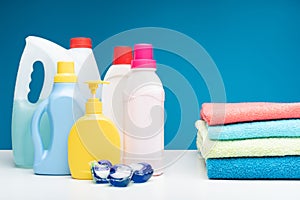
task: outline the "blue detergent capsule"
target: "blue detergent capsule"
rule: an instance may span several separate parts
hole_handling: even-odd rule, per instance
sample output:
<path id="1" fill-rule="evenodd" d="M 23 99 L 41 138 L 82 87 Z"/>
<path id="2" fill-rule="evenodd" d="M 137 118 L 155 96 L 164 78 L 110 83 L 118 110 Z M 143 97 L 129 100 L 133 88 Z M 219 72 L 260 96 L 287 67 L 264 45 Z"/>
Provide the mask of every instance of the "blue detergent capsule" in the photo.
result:
<path id="1" fill-rule="evenodd" d="M 148 181 L 152 176 L 154 171 L 151 165 L 147 163 L 132 163 L 134 164 L 130 164 L 130 166 L 133 170 L 133 175 L 131 179 L 133 182 L 138 183 L 143 183 Z"/>
<path id="2" fill-rule="evenodd" d="M 110 184 L 116 187 L 125 187 L 130 183 L 133 172 L 132 168 L 129 166 L 122 164 L 116 164 L 118 165 L 114 165 L 110 170 L 109 179 Z"/>
<path id="3" fill-rule="evenodd" d="M 91 163 L 91 172 L 93 177 L 93 181 L 96 183 L 101 184 L 105 183 L 109 183 L 108 177 L 110 173 L 110 170 L 112 166 L 111 162 L 107 160 L 101 160 L 97 162 L 95 161 Z"/>

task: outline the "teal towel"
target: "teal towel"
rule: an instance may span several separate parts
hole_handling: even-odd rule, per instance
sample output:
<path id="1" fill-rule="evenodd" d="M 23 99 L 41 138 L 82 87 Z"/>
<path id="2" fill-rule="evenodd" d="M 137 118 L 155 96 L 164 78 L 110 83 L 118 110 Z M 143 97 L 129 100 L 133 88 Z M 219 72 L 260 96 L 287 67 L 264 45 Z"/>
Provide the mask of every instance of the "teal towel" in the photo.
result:
<path id="1" fill-rule="evenodd" d="M 258 138 L 281 137 L 300 137 L 300 119 L 290 119 L 288 120 L 262 121 L 256 122 L 242 123 L 232 124 L 221 126 L 207 126 L 208 130 L 208 135 L 209 139 L 214 140 L 226 140 L 247 139 Z"/>
<path id="2" fill-rule="evenodd" d="M 213 159 L 206 159 L 207 174 L 210 179 L 300 179 L 300 156 L 285 156 L 283 157 L 265 157 L 255 158 L 251 157 L 239 158 Z"/>

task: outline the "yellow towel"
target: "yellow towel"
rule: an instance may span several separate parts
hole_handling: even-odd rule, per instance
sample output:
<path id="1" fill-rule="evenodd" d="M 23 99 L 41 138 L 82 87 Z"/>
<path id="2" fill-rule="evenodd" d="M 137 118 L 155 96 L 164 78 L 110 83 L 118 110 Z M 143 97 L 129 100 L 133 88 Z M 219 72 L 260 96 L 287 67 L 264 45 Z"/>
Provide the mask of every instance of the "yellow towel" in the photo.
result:
<path id="1" fill-rule="evenodd" d="M 206 125 L 204 121 L 199 120 L 194 124 L 198 130 L 197 137 L 197 146 L 202 155 L 206 159 L 211 158 L 246 157 L 256 157 L 277 156 L 296 155 L 300 155 L 300 138 L 271 138 L 255 139 L 233 140 L 221 141 L 215 140 L 211 140 L 207 137 L 208 133 Z"/>

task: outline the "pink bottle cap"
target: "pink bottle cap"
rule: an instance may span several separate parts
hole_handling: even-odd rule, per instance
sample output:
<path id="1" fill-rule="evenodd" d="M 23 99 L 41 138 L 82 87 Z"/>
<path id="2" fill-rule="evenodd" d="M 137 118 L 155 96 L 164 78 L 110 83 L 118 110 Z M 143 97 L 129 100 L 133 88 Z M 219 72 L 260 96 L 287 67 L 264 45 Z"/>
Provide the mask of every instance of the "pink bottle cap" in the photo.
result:
<path id="1" fill-rule="evenodd" d="M 134 47 L 134 58 L 131 63 L 131 67 L 132 69 L 137 68 L 156 68 L 156 62 L 153 58 L 153 48 L 151 44 L 136 44 Z"/>

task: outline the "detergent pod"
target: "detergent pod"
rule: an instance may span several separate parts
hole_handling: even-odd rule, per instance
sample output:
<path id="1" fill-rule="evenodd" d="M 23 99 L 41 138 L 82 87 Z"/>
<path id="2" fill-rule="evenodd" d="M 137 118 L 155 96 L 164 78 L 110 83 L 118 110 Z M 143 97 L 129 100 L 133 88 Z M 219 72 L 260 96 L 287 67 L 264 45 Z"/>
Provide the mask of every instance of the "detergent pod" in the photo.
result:
<path id="1" fill-rule="evenodd" d="M 130 183 L 133 172 L 132 168 L 130 166 L 122 164 L 118 164 L 111 167 L 113 168 L 110 169 L 110 173 L 108 178 L 111 185 L 117 187 L 126 187 Z"/>
<path id="2" fill-rule="evenodd" d="M 111 162 L 107 160 L 100 160 L 99 162 L 95 161 L 91 162 L 91 172 L 93 177 L 93 181 L 96 183 L 100 184 L 105 183 L 109 183 L 108 177 L 110 173 L 110 170 L 112 166 Z"/>
<path id="3" fill-rule="evenodd" d="M 151 165 L 147 163 L 133 163 L 129 165 L 133 170 L 133 175 L 131 179 L 133 182 L 138 183 L 143 183 L 148 181 L 152 176 L 154 171 Z"/>

